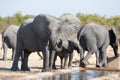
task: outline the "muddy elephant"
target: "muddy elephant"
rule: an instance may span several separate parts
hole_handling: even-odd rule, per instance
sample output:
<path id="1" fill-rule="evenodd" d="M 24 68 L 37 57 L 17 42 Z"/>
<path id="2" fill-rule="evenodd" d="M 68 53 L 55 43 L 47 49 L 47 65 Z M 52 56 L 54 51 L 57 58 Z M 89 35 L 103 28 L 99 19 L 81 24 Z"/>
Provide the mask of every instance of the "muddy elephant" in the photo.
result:
<path id="1" fill-rule="evenodd" d="M 50 52 L 56 51 L 54 50 L 59 51 L 63 50 L 62 49 L 62 47 L 58 47 L 56 43 L 56 39 L 59 33 L 61 33 L 63 29 L 67 31 L 68 29 L 70 30 L 71 28 L 74 29 L 72 26 L 67 27 L 69 26 L 62 27 L 62 25 L 67 24 L 72 25 L 71 23 L 69 24 L 68 20 L 64 21 L 61 20 L 56 18 L 53 18 L 49 16 L 43 14 L 39 14 L 41 15 L 37 15 L 33 20 L 28 20 L 23 23 L 19 29 L 17 35 L 17 43 L 15 52 L 16 54 L 15 53 L 15 58 L 12 65 L 11 70 L 15 71 L 18 70 L 19 70 L 18 65 L 18 60 L 21 55 L 22 55 L 22 51 L 24 51 L 24 57 L 22 61 L 21 70 L 25 71 L 29 71 L 30 70 L 28 66 L 28 58 L 31 52 L 38 51 L 42 51 L 43 55 L 43 67 L 42 71 L 48 71 L 52 70 L 52 67 L 49 66 L 53 64 L 53 59 L 52 61 L 53 55 L 49 55 L 50 51 L 49 53 L 49 46 L 52 46 L 50 47 L 52 51 Z M 62 35 L 64 36 L 67 34 Z"/>
<path id="2" fill-rule="evenodd" d="M 0 48 L 3 48 L 3 60 L 6 60 L 7 58 L 7 49 L 10 48 L 12 49 L 12 61 L 14 57 L 14 54 L 16 46 L 16 37 L 17 39 L 16 35 L 17 37 L 17 32 L 19 28 L 20 27 L 15 25 L 11 25 L 7 27 L 2 33 L 2 47 Z"/>
<path id="3" fill-rule="evenodd" d="M 119 56 L 118 51 L 118 46 L 116 40 L 116 34 L 114 30 L 112 29 L 108 30 L 106 27 L 102 26 L 92 23 L 87 23 L 89 24 L 84 25 L 79 31 L 77 35 L 77 39 L 79 40 L 80 44 L 80 45 L 82 48 L 81 52 L 80 53 L 80 65 L 81 67 L 85 67 L 88 63 L 88 60 L 93 53 L 96 53 L 96 66 L 101 67 L 106 67 L 107 65 L 107 57 L 106 52 L 108 45 L 111 45 L 114 51 L 115 56 L 117 57 Z M 84 54 L 85 50 L 89 52 L 88 53 L 84 58 Z"/>
<path id="4" fill-rule="evenodd" d="M 52 41 L 50 39 L 50 57 L 51 55 L 50 61 L 51 61 L 50 65 L 50 69 L 52 69 L 54 59 L 56 51 L 58 54 L 58 52 L 62 52 L 61 51 L 57 51 L 58 50 L 54 49 L 54 46 L 59 45 L 56 43 L 60 40 L 62 40 L 63 41 L 62 46 L 62 48 L 64 48 L 64 43 L 63 45 L 64 41 L 68 41 L 74 33 L 75 34 L 77 35 L 77 33 L 80 28 L 80 20 L 76 17 L 72 15 L 64 15 L 62 16 L 61 16 L 58 18 L 61 22 L 62 23 L 60 27 L 60 28 L 57 29 L 55 33 L 55 31 L 51 34 L 54 34 L 53 38 L 52 36 Z M 64 50 L 64 49 L 60 49 L 62 50 Z M 60 48 L 61 48 L 60 46 L 59 50 Z M 52 43 L 52 46 L 51 44 Z"/>
<path id="5" fill-rule="evenodd" d="M 67 67 L 71 68 L 72 64 L 73 56 L 74 55 L 73 52 L 75 49 L 79 54 L 80 52 L 81 47 L 79 45 L 79 41 L 75 40 L 67 40 L 69 41 L 65 41 L 62 43 L 63 47 L 61 52 L 56 52 L 55 54 L 55 58 L 53 64 L 53 66 L 56 70 L 55 63 L 55 62 L 57 58 L 57 56 L 59 56 L 61 61 L 61 69 L 65 68 L 69 68 Z M 69 62 L 68 60 L 69 57 Z"/>

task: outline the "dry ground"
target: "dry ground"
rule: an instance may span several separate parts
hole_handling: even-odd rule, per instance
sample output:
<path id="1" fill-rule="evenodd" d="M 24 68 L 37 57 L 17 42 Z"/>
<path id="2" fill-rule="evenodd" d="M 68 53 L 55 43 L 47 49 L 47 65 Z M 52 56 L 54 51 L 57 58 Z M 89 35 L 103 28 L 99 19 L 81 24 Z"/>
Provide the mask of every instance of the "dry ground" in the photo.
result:
<path id="1" fill-rule="evenodd" d="M 10 71 L 10 69 L 12 65 L 13 60 L 12 62 L 11 59 L 11 51 L 9 48 L 8 53 L 7 57 L 8 59 L 7 61 L 3 61 L 2 59 L 3 53 L 1 49 L 0 52 L 0 80 L 7 80 L 5 79 L 12 80 L 23 80 L 27 79 L 29 80 L 29 79 L 33 80 L 37 79 L 34 77 L 38 77 L 38 74 L 42 79 L 42 77 L 51 76 L 56 74 L 60 74 L 73 71 L 76 70 L 80 70 L 79 66 L 78 68 L 79 64 L 79 53 L 78 55 L 75 51 L 74 53 L 73 66 L 73 68 L 71 69 L 62 70 L 58 69 L 60 68 L 59 64 L 60 66 L 60 61 L 59 56 L 56 63 L 57 65 L 58 70 L 51 72 L 41 72 L 43 60 L 41 60 L 39 56 L 35 53 L 37 52 L 31 54 L 29 58 L 29 63 L 28 63 L 31 70 L 30 72 L 26 72 L 18 71 L 16 72 Z M 120 74 L 113 74 L 113 76 L 111 76 L 111 73 L 109 76 L 99 77 L 101 78 L 96 78 L 93 80 L 115 80 L 116 77 L 118 78 L 116 80 L 120 80 Z M 89 60 L 90 64 L 91 64 L 93 65 L 88 65 L 88 67 L 95 67 L 95 55 L 92 55 L 90 59 Z M 114 56 L 113 52 L 111 48 L 112 47 L 108 47 L 107 53 L 109 53 L 108 56 L 110 57 Z M 1 34 L 0 37 L 0 48 L 2 43 L 1 42 Z M 20 60 L 19 62 L 19 68 L 20 66 Z M 120 48 L 119 51 L 120 53 Z"/>

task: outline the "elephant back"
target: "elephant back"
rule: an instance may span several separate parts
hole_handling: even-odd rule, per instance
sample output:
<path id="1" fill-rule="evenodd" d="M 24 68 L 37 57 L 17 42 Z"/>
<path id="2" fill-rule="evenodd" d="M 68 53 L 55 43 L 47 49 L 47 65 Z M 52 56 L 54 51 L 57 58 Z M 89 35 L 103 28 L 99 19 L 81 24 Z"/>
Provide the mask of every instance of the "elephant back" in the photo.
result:
<path id="1" fill-rule="evenodd" d="M 6 43 L 8 47 L 8 48 L 15 47 L 16 38 L 18 29 L 19 29 L 19 26 L 15 25 L 11 25 L 7 27 L 4 31 L 3 33 L 2 31 L 2 42 L 6 42 Z"/>
<path id="2" fill-rule="evenodd" d="M 21 26 L 26 26 L 28 24 L 32 23 L 34 19 L 35 18 L 29 18 L 23 22 Z"/>

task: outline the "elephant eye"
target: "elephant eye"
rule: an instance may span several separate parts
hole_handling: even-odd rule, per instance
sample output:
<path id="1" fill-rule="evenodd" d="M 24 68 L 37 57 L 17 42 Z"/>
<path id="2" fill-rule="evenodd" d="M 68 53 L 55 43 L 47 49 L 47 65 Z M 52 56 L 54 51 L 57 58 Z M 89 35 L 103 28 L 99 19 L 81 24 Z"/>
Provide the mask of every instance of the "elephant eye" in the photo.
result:
<path id="1" fill-rule="evenodd" d="M 47 20 L 45 23 L 47 25 L 51 24 L 49 23 L 51 22 Z"/>

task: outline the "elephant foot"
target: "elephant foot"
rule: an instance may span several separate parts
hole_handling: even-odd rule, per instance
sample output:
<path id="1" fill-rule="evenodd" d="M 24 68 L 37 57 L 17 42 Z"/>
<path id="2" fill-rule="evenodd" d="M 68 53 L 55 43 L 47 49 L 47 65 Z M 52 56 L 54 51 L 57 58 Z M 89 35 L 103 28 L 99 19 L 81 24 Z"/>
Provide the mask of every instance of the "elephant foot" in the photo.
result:
<path id="1" fill-rule="evenodd" d="M 19 71 L 19 68 L 18 67 L 14 67 L 14 65 L 11 69 L 11 71 Z"/>
<path id="2" fill-rule="evenodd" d="M 30 71 L 30 68 L 28 67 L 21 67 L 21 71 Z"/>
<path id="3" fill-rule="evenodd" d="M 108 66 L 105 64 L 105 63 L 101 66 L 105 68 Z"/>
<path id="4" fill-rule="evenodd" d="M 21 71 L 30 71 L 30 69 L 28 68 L 24 69 L 21 69 Z"/>
<path id="5" fill-rule="evenodd" d="M 83 60 L 82 62 L 84 65 L 88 65 L 89 63 L 87 61 Z"/>
<path id="6" fill-rule="evenodd" d="M 86 64 L 85 66 L 82 62 L 79 66 L 80 67 L 85 68 L 86 66 Z"/>
<path id="7" fill-rule="evenodd" d="M 79 67 L 85 68 L 87 66 L 82 62 L 81 61 Z"/>
<path id="8" fill-rule="evenodd" d="M 71 67 L 73 66 L 68 66 L 69 69 L 73 68 Z"/>
<path id="9" fill-rule="evenodd" d="M 42 68 L 42 72 L 47 72 L 47 70 L 43 69 Z"/>
<path id="10" fill-rule="evenodd" d="M 47 70 L 50 71 L 55 71 L 53 69 L 49 69 L 51 70 Z"/>
<path id="11" fill-rule="evenodd" d="M 61 64 L 60 68 L 63 69 L 63 66 Z"/>
<path id="12" fill-rule="evenodd" d="M 106 68 L 107 66 L 104 62 L 103 64 L 101 63 L 95 65 L 97 66 L 95 67 L 104 68 L 102 67 Z"/>
<path id="13" fill-rule="evenodd" d="M 96 67 L 101 68 L 102 66 L 100 64 L 96 64 Z"/>
<path id="14" fill-rule="evenodd" d="M 42 69 L 42 72 L 48 72 L 52 70 Z"/>
<path id="15" fill-rule="evenodd" d="M 102 68 L 102 64 L 96 64 L 96 67 L 101 68 Z"/>
<path id="16" fill-rule="evenodd" d="M 52 69 L 57 69 L 56 66 L 53 66 Z"/>
<path id="17" fill-rule="evenodd" d="M 63 67 L 63 69 L 68 69 L 68 67 Z"/>

